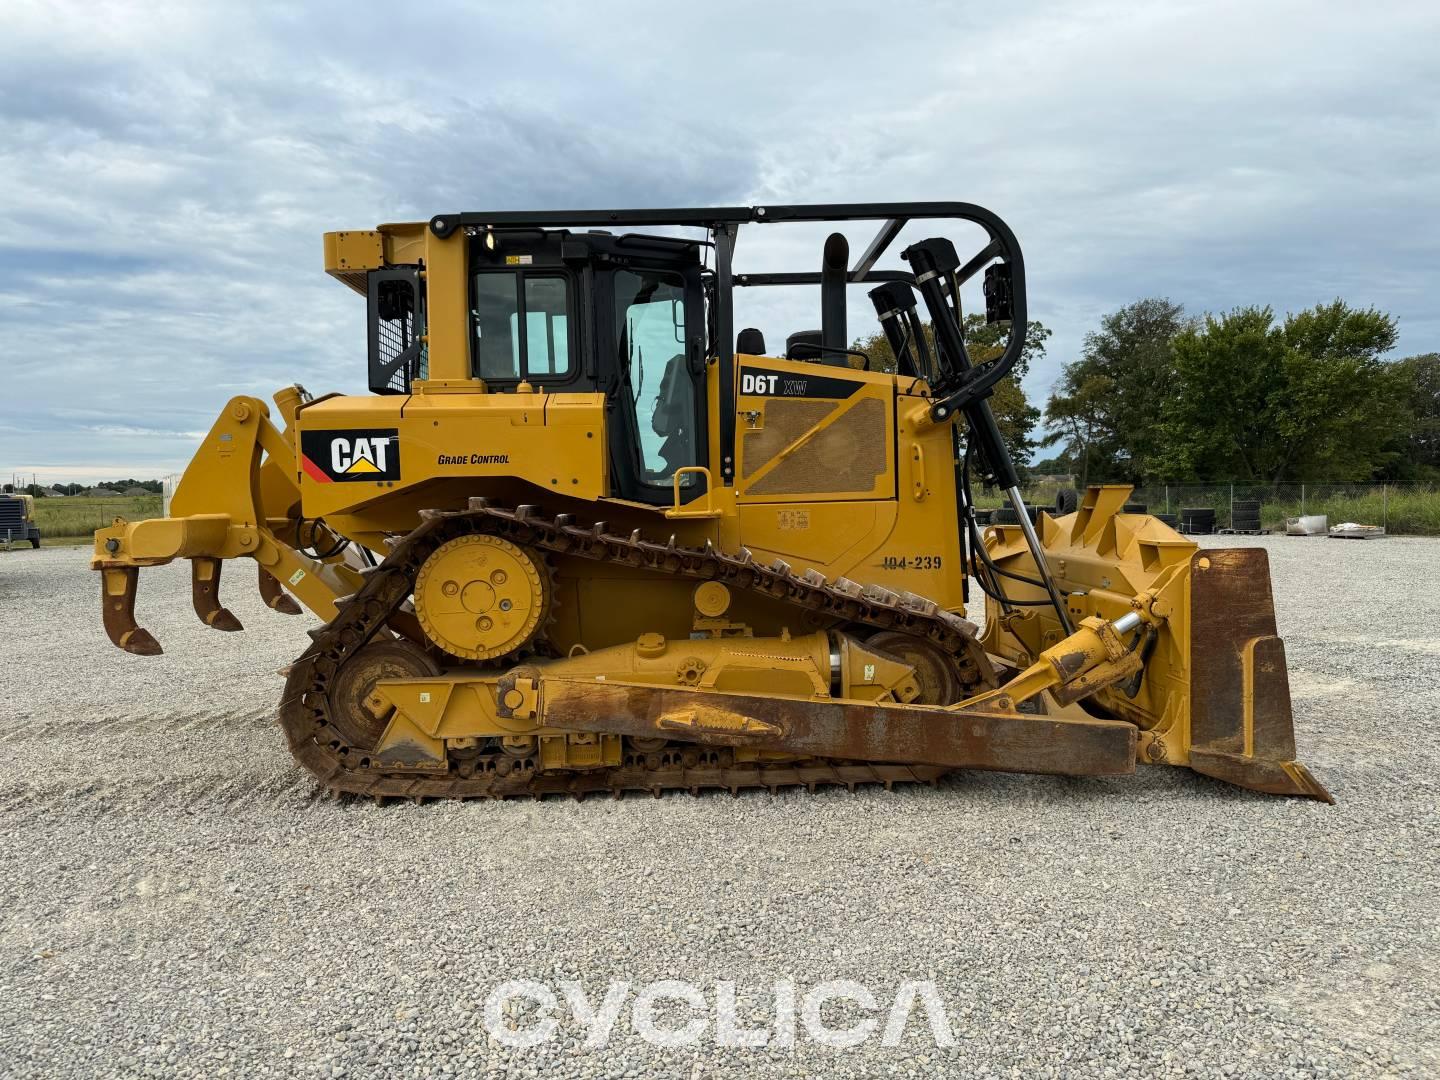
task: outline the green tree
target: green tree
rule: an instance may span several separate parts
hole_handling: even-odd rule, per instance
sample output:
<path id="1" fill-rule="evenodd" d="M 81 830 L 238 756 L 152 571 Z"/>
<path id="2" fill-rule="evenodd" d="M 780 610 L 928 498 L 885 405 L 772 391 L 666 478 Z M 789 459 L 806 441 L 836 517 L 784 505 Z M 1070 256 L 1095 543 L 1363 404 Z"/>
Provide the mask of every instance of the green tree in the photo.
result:
<path id="1" fill-rule="evenodd" d="M 1051 430 L 1039 443 L 1043 446 L 1064 445 L 1064 457 L 1071 461 L 1073 471 L 1078 474 L 1078 485 L 1083 489 L 1090 481 L 1110 478 L 1115 465 L 1114 444 L 1106 438 L 1106 425 L 1113 384 L 1108 378 L 1090 372 L 1079 363 L 1068 365 L 1062 373 L 1057 389 L 1048 399 L 1045 414 Z"/>
<path id="2" fill-rule="evenodd" d="M 1411 426 L 1393 445 L 1395 458 L 1385 470 L 1384 479 L 1433 481 L 1440 480 L 1440 353 L 1433 352 L 1404 358 L 1394 363 L 1395 372 L 1401 381 L 1411 417 Z"/>
<path id="3" fill-rule="evenodd" d="M 1045 343 L 1052 333 L 1038 321 L 1030 321 L 1024 347 L 1011 372 L 995 386 L 990 402 L 995 417 L 1013 461 L 1022 475 L 1028 467 L 1035 443 L 1032 434 L 1041 417 L 1040 410 L 1031 405 L 1022 384 L 1031 364 L 1045 355 Z M 999 356 L 1008 342 L 1009 324 L 987 323 L 982 315 L 973 312 L 965 317 L 963 327 L 968 351 L 973 362 L 978 364 Z M 872 370 L 896 371 L 896 358 L 883 332 L 877 331 L 872 335 L 856 340 L 852 348 L 868 355 Z M 933 354 L 934 342 L 933 326 L 928 322 L 923 325 L 926 339 Z"/>
<path id="4" fill-rule="evenodd" d="M 1168 392 L 1174 383 L 1174 340 L 1189 323 L 1181 305 L 1166 298 L 1144 298 L 1103 317 L 1100 329 L 1086 334 L 1080 359 L 1067 364 L 1046 406 L 1046 424 L 1051 430 L 1043 445 L 1062 443 L 1080 475 L 1097 480 L 1137 480 L 1155 471 L 1165 445 L 1164 419 Z"/>
<path id="5" fill-rule="evenodd" d="M 1211 480 L 1241 479 L 1253 481 L 1369 479 L 1391 456 L 1395 433 L 1408 426 L 1403 377 L 1380 357 L 1394 345 L 1397 329 L 1393 317 L 1373 309 L 1353 309 L 1339 299 L 1277 321 L 1270 307 L 1243 307 L 1186 328 L 1174 340 L 1174 391 L 1167 396 L 1163 449 L 1157 463 L 1163 475 Z"/>
<path id="6" fill-rule="evenodd" d="M 1062 453 L 1056 456 L 1048 457 L 1036 462 L 1032 462 L 1030 467 L 1033 474 L 1065 474 L 1073 471 L 1073 464 L 1067 454 Z"/>

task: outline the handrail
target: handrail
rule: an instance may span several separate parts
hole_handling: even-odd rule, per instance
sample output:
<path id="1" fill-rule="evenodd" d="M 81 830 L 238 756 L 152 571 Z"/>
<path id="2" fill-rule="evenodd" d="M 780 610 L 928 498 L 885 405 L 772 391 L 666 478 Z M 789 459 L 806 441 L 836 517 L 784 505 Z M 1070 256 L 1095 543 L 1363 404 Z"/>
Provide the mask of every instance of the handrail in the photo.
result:
<path id="1" fill-rule="evenodd" d="M 676 470 L 672 477 L 674 503 L 673 507 L 665 511 L 665 518 L 670 519 L 693 519 L 714 518 L 720 516 L 720 511 L 713 506 L 713 488 L 710 470 L 702 466 L 685 466 Z M 681 478 L 687 474 L 698 474 L 704 477 L 704 508 L 700 510 L 688 510 L 682 508 L 680 492 Z"/>

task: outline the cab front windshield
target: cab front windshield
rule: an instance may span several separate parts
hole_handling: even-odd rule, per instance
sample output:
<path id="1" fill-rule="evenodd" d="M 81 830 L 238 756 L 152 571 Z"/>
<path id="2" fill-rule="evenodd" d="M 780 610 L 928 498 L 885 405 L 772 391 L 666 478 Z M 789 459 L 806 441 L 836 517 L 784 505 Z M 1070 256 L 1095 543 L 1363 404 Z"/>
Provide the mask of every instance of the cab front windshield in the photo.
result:
<path id="1" fill-rule="evenodd" d="M 686 362 L 685 291 L 682 277 L 661 272 L 621 270 L 615 274 L 615 307 L 616 331 L 626 383 L 636 414 L 642 477 L 647 484 L 669 484 L 677 468 L 696 464 L 694 387 Z M 682 486 L 694 482 L 694 473 L 682 476 Z"/>

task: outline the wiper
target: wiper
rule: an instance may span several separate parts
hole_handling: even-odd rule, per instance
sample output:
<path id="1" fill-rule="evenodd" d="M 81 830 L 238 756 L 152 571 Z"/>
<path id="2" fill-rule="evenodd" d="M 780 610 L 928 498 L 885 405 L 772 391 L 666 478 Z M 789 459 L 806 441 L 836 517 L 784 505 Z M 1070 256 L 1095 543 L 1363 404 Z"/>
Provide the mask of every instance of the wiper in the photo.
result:
<path id="1" fill-rule="evenodd" d="M 638 383 L 632 382 L 633 389 L 632 404 L 637 404 L 643 390 L 644 375 L 643 362 L 643 349 L 639 349 L 636 345 L 633 318 L 627 320 L 627 376 L 637 371 L 637 358 L 638 360 Z"/>

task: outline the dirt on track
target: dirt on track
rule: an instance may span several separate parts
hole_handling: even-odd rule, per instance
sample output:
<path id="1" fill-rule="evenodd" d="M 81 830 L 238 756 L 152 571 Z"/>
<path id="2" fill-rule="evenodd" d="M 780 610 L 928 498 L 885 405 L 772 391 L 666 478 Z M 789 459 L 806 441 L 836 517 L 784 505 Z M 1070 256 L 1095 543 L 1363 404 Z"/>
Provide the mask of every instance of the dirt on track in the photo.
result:
<path id="1" fill-rule="evenodd" d="M 1281 632 L 1287 644 L 1301 757 L 1337 798 L 1337 806 L 1256 796 L 1180 770 L 1150 769 L 1116 781 L 956 773 L 934 788 L 573 801 L 392 805 L 324 799 L 289 757 L 274 719 L 282 667 L 305 647 L 310 620 L 269 613 L 255 596 L 250 566 L 227 566 L 221 594 L 248 631 L 221 635 L 194 619 L 184 564 L 143 571 L 138 610 L 167 653 L 146 659 L 115 651 L 100 629 L 97 582 L 81 548 L 0 553 L 0 619 L 7 651 L 0 721 L 0 1049 L 7 1075 L 456 1075 L 529 1071 L 544 1076 L 1005 1074 L 1432 1075 L 1440 1071 L 1439 844 L 1440 590 L 1429 575 L 1440 540 L 1237 539 L 1270 548 Z M 958 1044 L 938 1049 L 919 1023 L 893 1048 L 875 1038 L 843 1052 L 800 1039 L 793 1048 L 655 1047 L 621 1022 L 605 1048 L 582 1049 L 583 1029 L 563 1017 L 559 1037 L 530 1050 L 503 1047 L 487 1036 L 479 1014 L 492 988 L 510 978 L 580 979 L 597 999 L 610 979 L 737 983 L 743 1013 L 764 1024 L 774 981 L 855 980 L 887 999 L 902 979 L 933 979 L 948 1007 Z"/>

